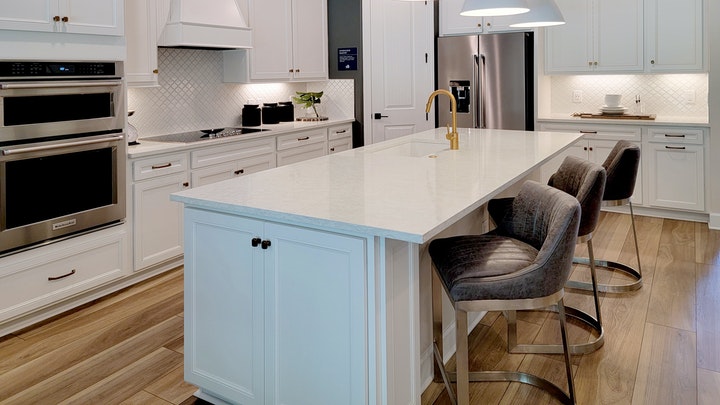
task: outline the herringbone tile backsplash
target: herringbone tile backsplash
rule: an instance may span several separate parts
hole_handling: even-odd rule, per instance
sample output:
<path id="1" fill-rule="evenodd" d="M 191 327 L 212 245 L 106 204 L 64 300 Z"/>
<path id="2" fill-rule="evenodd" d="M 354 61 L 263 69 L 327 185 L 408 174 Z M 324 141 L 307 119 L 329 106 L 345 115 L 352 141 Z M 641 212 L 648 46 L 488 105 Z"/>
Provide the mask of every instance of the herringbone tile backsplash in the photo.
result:
<path id="1" fill-rule="evenodd" d="M 604 94 L 622 94 L 622 105 L 629 108 L 628 113 L 634 112 L 635 96 L 639 95 L 644 108 L 644 112 L 669 117 L 708 118 L 708 75 L 700 74 L 625 75 L 597 75 L 551 76 L 551 114 L 557 114 L 579 112 L 597 112 L 604 103 Z M 572 99 L 573 90 L 582 90 L 582 103 L 574 103 Z M 694 103 L 688 100 L 694 98 Z"/>
<path id="2" fill-rule="evenodd" d="M 324 82 L 304 83 L 243 84 L 223 83 L 222 52 L 209 50 L 158 48 L 159 76 L 160 87 L 129 89 L 128 107 L 137 111 L 129 120 L 139 131 L 140 137 L 218 127 L 240 126 L 241 120 L 241 109 L 248 100 L 257 100 L 261 102 L 289 101 L 296 91 L 324 91 L 322 102 L 324 113 L 332 118 L 350 118 L 354 116 L 354 82 L 350 80 L 332 80 Z M 296 109 L 296 117 L 305 113 Z"/>

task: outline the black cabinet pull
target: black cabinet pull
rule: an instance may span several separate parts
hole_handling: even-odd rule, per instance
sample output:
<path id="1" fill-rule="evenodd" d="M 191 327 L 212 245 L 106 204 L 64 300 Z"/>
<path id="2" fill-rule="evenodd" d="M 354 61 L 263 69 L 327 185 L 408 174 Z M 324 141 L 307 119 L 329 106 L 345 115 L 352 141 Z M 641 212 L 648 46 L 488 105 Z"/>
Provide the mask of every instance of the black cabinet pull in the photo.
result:
<path id="1" fill-rule="evenodd" d="M 73 269 L 68 273 L 60 276 L 58 276 L 52 277 L 54 276 L 48 277 L 48 281 L 56 281 L 70 276 L 75 274 L 77 270 Z"/>
<path id="2" fill-rule="evenodd" d="M 259 246 L 262 241 L 261 238 L 256 237 L 251 240 L 252 247 L 256 247 Z"/>
<path id="3" fill-rule="evenodd" d="M 269 240 L 263 240 L 261 243 L 261 248 L 263 249 L 267 249 L 270 245 L 271 247 L 271 241 Z"/>
<path id="4" fill-rule="evenodd" d="M 244 169 L 242 169 L 234 171 L 235 176 L 236 175 L 239 175 L 244 173 Z"/>

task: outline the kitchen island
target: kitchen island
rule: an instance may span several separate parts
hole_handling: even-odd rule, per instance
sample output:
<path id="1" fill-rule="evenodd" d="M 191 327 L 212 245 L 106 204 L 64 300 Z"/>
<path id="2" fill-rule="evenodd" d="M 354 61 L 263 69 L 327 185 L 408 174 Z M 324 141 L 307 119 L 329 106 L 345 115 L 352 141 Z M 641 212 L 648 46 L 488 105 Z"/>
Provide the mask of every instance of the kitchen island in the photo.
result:
<path id="1" fill-rule="evenodd" d="M 185 379 L 201 388 L 196 395 L 216 403 L 417 404 L 432 372 L 430 332 L 430 268 L 424 247 L 435 237 L 460 232 L 479 232 L 486 228 L 484 210 L 487 201 L 534 174 L 537 169 L 579 139 L 582 134 L 493 130 L 460 129 L 460 150 L 452 152 L 441 128 L 173 194 L 172 199 L 185 204 Z"/>

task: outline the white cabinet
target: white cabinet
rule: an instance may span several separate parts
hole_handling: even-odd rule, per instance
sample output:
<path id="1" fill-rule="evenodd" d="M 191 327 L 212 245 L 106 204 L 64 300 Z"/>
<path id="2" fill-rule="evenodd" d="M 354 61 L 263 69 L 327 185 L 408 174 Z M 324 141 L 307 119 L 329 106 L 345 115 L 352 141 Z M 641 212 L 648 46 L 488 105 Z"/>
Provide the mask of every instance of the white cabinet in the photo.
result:
<path id="1" fill-rule="evenodd" d="M 25 0 L 23 1 L 6 1 L 0 2 L 0 29 L 33 31 L 122 36 L 124 32 L 124 0 Z"/>
<path id="2" fill-rule="evenodd" d="M 277 136 L 277 165 L 280 166 L 299 162 L 317 157 L 328 155 L 328 137 L 326 128 L 312 130 L 292 133 Z"/>
<path id="3" fill-rule="evenodd" d="M 352 123 L 337 125 L 328 128 L 328 153 L 331 154 L 340 152 L 346 150 L 352 149 Z"/>
<path id="4" fill-rule="evenodd" d="M 202 149 L 191 152 L 191 165 L 192 169 L 191 176 L 193 187 L 196 187 L 257 172 L 275 167 L 275 139 L 270 137 L 246 141 L 242 141 L 224 146 Z"/>
<path id="5" fill-rule="evenodd" d="M 328 80 L 328 44 L 327 21 L 327 0 L 251 0 L 249 4 L 249 24 L 253 31 L 253 48 L 249 50 L 224 51 L 224 82 L 276 81 L 305 81 Z"/>
<path id="6" fill-rule="evenodd" d="M 64 299 L 72 297 L 127 275 L 127 235 L 124 224 L 60 242 L 48 246 L 14 254 L 0 259 L 0 322 L 28 314 L 35 310 L 52 305 Z"/>
<path id="7" fill-rule="evenodd" d="M 643 146 L 646 169 L 649 174 L 648 197 L 647 205 L 659 207 L 699 211 L 705 211 L 704 149 L 704 130 L 699 128 L 647 128 L 647 140 Z"/>
<path id="8" fill-rule="evenodd" d="M 641 146 L 642 132 L 640 127 L 614 125 L 574 124 L 552 124 L 544 123 L 540 125 L 540 130 L 545 131 L 578 132 L 584 133 L 584 137 L 560 155 L 542 167 L 542 179 L 545 183 L 552 174 L 556 172 L 565 157 L 571 154 L 598 164 L 602 165 L 612 149 L 619 140 L 627 140 Z M 631 200 L 635 204 L 643 204 L 643 196 L 642 153 L 641 156 L 641 164 L 638 169 L 635 187 Z"/>
<path id="9" fill-rule="evenodd" d="M 511 16 L 495 17 L 472 17 L 459 15 L 465 0 L 439 0 L 439 36 L 466 35 L 509 31 L 517 31 L 528 30 L 521 28 L 513 28 L 508 26 L 515 21 L 515 17 Z"/>
<path id="10" fill-rule="evenodd" d="M 150 87 L 158 85 L 157 29 L 157 5 L 156 0 L 130 0 L 125 3 L 125 8 L 127 55 L 124 67 L 126 80 L 128 87 Z"/>
<path id="11" fill-rule="evenodd" d="M 177 192 L 190 187 L 187 170 L 188 166 L 186 153 L 181 153 L 136 160 L 132 163 L 134 185 L 133 183 L 134 267 L 136 271 L 179 256 L 183 254 L 182 221 L 182 205 L 170 200 L 170 194 Z"/>
<path id="12" fill-rule="evenodd" d="M 546 28 L 546 73 L 628 72 L 642 72 L 644 68 L 643 61 L 643 0 L 556 0 L 558 5 L 566 21 L 565 25 Z"/>
<path id="13" fill-rule="evenodd" d="M 704 70 L 704 39 L 703 0 L 645 0 L 645 45 L 646 49 L 645 62 L 646 70 L 650 72 L 698 72 Z"/>
<path id="14" fill-rule="evenodd" d="M 341 235 L 186 207 L 185 304 L 185 380 L 202 388 L 204 394 L 242 404 L 290 403 L 363 404 L 368 402 L 366 370 L 368 366 L 366 357 L 367 335 L 365 308 L 365 239 Z"/>

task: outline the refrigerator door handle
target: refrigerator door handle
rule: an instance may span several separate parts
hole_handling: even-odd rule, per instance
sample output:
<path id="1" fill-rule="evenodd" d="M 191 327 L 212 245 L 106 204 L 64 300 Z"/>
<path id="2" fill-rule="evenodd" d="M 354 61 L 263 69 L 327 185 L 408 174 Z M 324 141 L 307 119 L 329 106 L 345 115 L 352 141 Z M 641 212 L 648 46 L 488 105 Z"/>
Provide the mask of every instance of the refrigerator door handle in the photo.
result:
<path id="1" fill-rule="evenodd" d="M 480 115 L 480 99 L 479 76 L 480 64 L 479 60 L 481 55 L 475 54 L 473 55 L 473 59 L 472 90 L 473 88 L 472 94 L 473 98 L 472 101 L 473 106 L 472 111 L 472 121 L 473 128 L 481 128 Z"/>
<path id="2" fill-rule="evenodd" d="M 477 113 L 479 117 L 478 122 L 478 128 L 486 128 L 486 105 L 485 107 L 486 99 L 486 56 L 483 54 L 479 54 L 479 64 L 478 68 L 479 78 L 477 79 L 479 83 L 477 94 Z"/>

